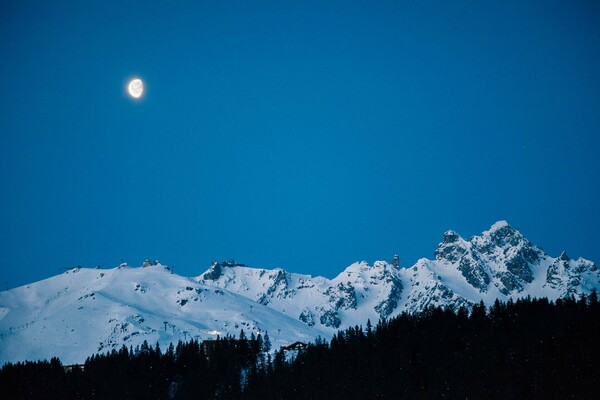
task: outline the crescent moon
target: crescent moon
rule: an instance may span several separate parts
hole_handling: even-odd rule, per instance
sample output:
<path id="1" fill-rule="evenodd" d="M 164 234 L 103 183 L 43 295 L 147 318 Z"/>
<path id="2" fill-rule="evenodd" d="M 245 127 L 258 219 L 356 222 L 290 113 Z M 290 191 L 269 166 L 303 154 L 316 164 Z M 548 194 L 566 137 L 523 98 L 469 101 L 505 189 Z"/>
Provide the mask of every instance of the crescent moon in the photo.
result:
<path id="1" fill-rule="evenodd" d="M 140 98 L 143 93 L 144 88 L 142 79 L 136 78 L 132 80 L 131 80 L 128 85 L 128 91 L 130 95 L 134 98 Z"/>

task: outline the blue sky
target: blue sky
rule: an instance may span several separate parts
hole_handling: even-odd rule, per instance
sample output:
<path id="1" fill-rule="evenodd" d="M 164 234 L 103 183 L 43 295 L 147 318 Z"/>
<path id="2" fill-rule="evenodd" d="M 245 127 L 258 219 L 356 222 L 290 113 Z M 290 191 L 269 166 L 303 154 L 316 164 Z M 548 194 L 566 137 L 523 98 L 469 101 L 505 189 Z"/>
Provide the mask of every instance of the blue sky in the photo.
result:
<path id="1" fill-rule="evenodd" d="M 233 258 L 249 265 L 331 277 L 356 260 L 390 260 L 396 252 L 405 267 L 422 257 L 431 258 L 444 230 L 453 229 L 468 238 L 504 218 L 555 257 L 562 250 L 600 262 L 600 167 L 600 5 L 593 1 L 314 2 L 250 1 L 146 2 L 10 1 L 0 2 L 0 281 L 3 289 L 48 277 L 74 265 L 114 267 L 124 260 L 135 267 L 148 257 L 172 265 L 181 275 L 198 276 L 215 259 Z M 136 102 L 125 94 L 125 83 L 135 75 L 145 80 L 144 98 Z"/>

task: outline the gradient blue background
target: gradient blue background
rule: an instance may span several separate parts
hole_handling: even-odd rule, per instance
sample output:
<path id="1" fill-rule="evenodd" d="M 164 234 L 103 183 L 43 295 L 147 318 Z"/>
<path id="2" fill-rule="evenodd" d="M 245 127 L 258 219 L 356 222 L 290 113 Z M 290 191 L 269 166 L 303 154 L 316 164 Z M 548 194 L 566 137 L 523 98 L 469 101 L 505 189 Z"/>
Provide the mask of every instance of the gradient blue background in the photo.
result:
<path id="1" fill-rule="evenodd" d="M 124 260 L 137 267 L 147 257 L 173 265 L 178 274 L 194 276 L 204 271 L 214 259 L 232 258 L 256 267 L 282 267 L 295 272 L 331 277 L 356 260 L 390 259 L 397 252 L 404 267 L 423 257 L 431 258 L 444 230 L 453 229 L 468 238 L 504 218 L 555 257 L 562 250 L 600 262 L 600 166 L 600 3 L 596 1 L 427 1 L 351 2 L 275 1 L 121 2 L 1 0 L 0 5 L 0 279 L 3 289 L 48 277 L 74 265 L 114 267 Z M 126 81 L 135 75 L 145 80 L 146 92 L 139 102 L 125 95 Z"/>

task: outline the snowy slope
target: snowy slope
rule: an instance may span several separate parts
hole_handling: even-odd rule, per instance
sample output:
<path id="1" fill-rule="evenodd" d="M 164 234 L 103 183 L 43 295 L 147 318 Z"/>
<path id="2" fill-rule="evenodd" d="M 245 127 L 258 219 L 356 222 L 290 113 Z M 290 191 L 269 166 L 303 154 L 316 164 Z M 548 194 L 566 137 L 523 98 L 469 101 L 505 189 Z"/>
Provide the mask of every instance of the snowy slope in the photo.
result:
<path id="1" fill-rule="evenodd" d="M 402 312 L 417 312 L 429 306 L 462 307 L 483 301 L 490 305 L 495 299 L 508 300 L 526 296 L 556 298 L 572 295 L 576 297 L 600 287 L 600 271 L 593 262 L 581 258 L 574 260 L 563 253 L 555 259 L 530 242 L 517 230 L 504 221 L 499 221 L 481 235 L 465 240 L 453 231 L 445 232 L 432 260 L 422 258 L 409 268 L 401 268 L 380 260 L 371 265 L 363 261 L 352 264 L 333 279 L 290 273 L 282 269 L 261 269 L 248 267 L 231 261 L 215 262 L 206 272 L 193 279 L 173 274 L 165 265 L 145 263 L 141 268 L 120 267 L 108 270 L 78 268 L 46 280 L 0 293 L 0 362 L 41 359 L 58 355 L 64 363 L 82 362 L 88 355 L 126 346 L 135 346 L 146 340 L 152 345 L 158 341 L 163 348 L 170 343 L 191 338 L 205 339 L 227 334 L 237 335 L 242 328 L 247 332 L 268 331 L 275 348 L 296 341 L 310 341 L 319 336 L 328 337 L 337 330 L 395 316 Z"/>
<path id="2" fill-rule="evenodd" d="M 121 267 L 109 270 L 78 268 L 39 282 L 0 293 L 0 364 L 9 361 L 44 359 L 59 355 L 64 364 L 83 362 L 88 355 L 120 348 L 123 344 L 134 347 L 146 340 L 153 346 L 158 341 L 163 349 L 170 343 L 192 338 L 205 339 L 228 334 L 238 335 L 242 328 L 247 332 L 268 331 L 273 344 L 277 346 L 300 340 L 307 341 L 315 338 L 315 331 L 301 322 L 234 293 L 205 286 L 190 279 L 173 274 L 161 264 L 144 268 Z"/>

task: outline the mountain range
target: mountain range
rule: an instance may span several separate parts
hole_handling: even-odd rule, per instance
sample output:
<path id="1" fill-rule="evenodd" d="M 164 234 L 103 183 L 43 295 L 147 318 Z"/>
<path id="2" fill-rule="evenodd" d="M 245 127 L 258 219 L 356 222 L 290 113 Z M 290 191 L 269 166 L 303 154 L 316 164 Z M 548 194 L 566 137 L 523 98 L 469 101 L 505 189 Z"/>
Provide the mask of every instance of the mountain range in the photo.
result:
<path id="1" fill-rule="evenodd" d="M 499 221 L 481 234 L 466 240 L 453 230 L 445 232 L 432 260 L 423 258 L 408 268 L 401 267 L 396 256 L 391 262 L 377 261 L 370 265 L 365 261 L 353 263 L 333 279 L 287 272 L 282 269 L 264 269 L 249 267 L 231 260 L 215 262 L 203 273 L 196 277 L 181 277 L 159 262 L 145 262 L 139 269 L 123 264 L 113 269 L 74 268 L 59 275 L 0 293 L 0 363 L 42 359 L 57 356 L 66 364 L 79 363 L 92 354 L 130 346 L 135 347 L 145 340 L 150 344 L 159 343 L 163 348 L 170 343 L 192 338 L 203 340 L 231 334 L 237 336 L 242 328 L 247 334 L 268 333 L 274 348 L 297 341 L 312 341 L 319 336 L 329 338 L 336 330 L 396 316 L 403 312 L 414 313 L 431 306 L 458 308 L 482 302 L 490 305 L 497 299 L 504 301 L 528 296 L 555 299 L 570 296 L 578 297 L 600 287 L 600 272 L 594 263 L 583 258 L 571 259 L 565 252 L 552 258 L 505 221 Z"/>

